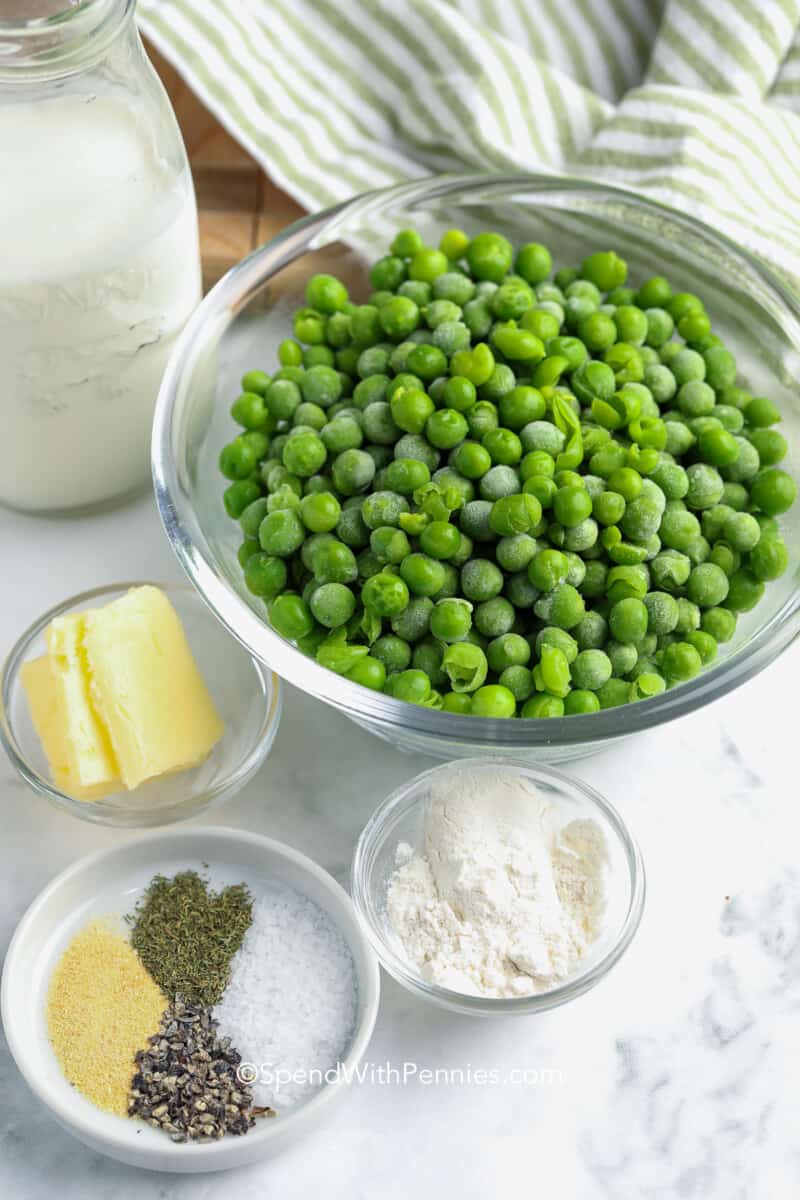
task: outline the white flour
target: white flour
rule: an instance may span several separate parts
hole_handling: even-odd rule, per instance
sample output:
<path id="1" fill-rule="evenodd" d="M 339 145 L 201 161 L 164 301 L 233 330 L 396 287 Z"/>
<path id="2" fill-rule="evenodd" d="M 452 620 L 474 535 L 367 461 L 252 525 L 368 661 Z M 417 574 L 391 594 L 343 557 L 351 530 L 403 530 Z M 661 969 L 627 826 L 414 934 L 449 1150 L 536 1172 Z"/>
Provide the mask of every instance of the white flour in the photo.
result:
<path id="1" fill-rule="evenodd" d="M 397 866 L 389 885 L 386 905 L 390 924 L 406 955 L 429 980 L 463 993 L 495 997 L 515 997 L 544 991 L 575 972 L 579 962 L 601 930 L 605 904 L 606 841 L 600 826 L 590 819 L 574 820 L 559 830 L 551 805 L 542 793 L 516 771 L 499 769 L 462 774 L 432 787 L 426 814 L 423 846 L 419 854 L 403 842 L 397 848 Z"/>

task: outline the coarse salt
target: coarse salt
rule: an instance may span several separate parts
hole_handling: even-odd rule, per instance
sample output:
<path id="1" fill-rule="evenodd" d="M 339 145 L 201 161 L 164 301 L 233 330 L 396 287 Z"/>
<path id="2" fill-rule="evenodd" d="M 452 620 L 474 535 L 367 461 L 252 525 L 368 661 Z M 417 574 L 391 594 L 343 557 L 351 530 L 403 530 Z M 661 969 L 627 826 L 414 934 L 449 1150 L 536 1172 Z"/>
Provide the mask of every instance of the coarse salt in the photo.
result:
<path id="1" fill-rule="evenodd" d="M 352 955 L 336 925 L 318 905 L 288 886 L 272 885 L 253 905 L 251 925 L 232 963 L 231 978 L 221 1002 L 215 1010 L 221 1033 L 230 1037 L 241 1054 L 243 1062 L 256 1068 L 252 1088 L 255 1104 L 273 1106 L 279 1112 L 302 1102 L 324 1085 L 324 1074 L 337 1066 L 346 1053 L 355 1026 L 357 1003 L 357 985 Z"/>

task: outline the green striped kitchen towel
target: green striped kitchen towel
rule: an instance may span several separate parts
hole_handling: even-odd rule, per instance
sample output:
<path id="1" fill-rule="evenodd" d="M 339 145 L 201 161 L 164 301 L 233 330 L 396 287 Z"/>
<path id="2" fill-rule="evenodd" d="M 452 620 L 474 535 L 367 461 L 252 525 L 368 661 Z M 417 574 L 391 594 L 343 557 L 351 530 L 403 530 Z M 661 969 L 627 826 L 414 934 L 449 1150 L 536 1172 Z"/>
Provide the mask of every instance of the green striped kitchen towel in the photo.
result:
<path id="1" fill-rule="evenodd" d="M 708 221 L 761 256 L 800 289 L 800 0 L 138 0 L 142 28 L 222 122 L 264 166 L 274 180 L 312 211 L 359 192 L 442 171 L 529 169 L 563 171 L 625 184 Z"/>

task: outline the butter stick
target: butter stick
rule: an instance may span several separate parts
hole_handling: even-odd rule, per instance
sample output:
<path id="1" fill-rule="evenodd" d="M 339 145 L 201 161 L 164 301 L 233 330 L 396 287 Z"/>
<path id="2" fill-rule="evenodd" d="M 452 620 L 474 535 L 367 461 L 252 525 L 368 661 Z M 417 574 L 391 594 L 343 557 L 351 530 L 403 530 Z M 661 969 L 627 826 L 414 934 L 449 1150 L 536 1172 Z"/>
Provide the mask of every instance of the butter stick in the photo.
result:
<path id="1" fill-rule="evenodd" d="M 124 787 L 132 789 L 149 779 L 193 767 L 204 761 L 225 730 L 190 650 L 181 622 L 163 591 L 149 585 L 136 588 L 106 606 L 86 614 L 83 642 L 92 704 L 108 736 Z"/>
<path id="2" fill-rule="evenodd" d="M 98 796 L 119 789 L 120 775 L 108 733 L 97 713 L 92 700 L 84 646 L 85 622 L 92 612 L 81 612 L 55 618 L 45 633 L 56 701 L 65 733 L 65 742 L 69 773 L 75 794 Z"/>
<path id="3" fill-rule="evenodd" d="M 26 694 L 33 723 L 47 758 L 53 780 L 58 788 L 77 799 L 89 801 L 102 797 L 120 786 L 118 780 L 94 785 L 90 787 L 81 786 L 73 777 L 67 724 L 65 711 L 58 701 L 55 683 L 49 657 L 45 655 L 22 665 L 21 678 Z"/>

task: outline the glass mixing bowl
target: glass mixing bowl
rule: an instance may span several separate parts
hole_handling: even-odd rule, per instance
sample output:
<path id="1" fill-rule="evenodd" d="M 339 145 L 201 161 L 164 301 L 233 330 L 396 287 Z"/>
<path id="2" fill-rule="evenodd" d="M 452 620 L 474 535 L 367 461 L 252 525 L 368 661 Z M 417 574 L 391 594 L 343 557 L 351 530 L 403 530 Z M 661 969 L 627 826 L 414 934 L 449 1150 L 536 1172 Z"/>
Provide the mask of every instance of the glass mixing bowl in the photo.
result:
<path id="1" fill-rule="evenodd" d="M 522 1015 L 546 1011 L 573 1000 L 599 983 L 619 960 L 635 936 L 642 917 L 645 895 L 645 871 L 639 849 L 623 818 L 603 796 L 581 781 L 549 766 L 517 764 L 508 758 L 482 757 L 438 765 L 402 785 L 380 804 L 360 835 L 351 867 L 351 891 L 356 909 L 384 969 L 408 991 L 439 1006 L 471 1015 Z M 512 779 L 517 775 L 531 784 L 550 805 L 559 831 L 574 820 L 592 820 L 602 832 L 607 850 L 607 866 L 604 873 L 605 909 L 601 929 L 573 975 L 552 987 L 522 997 L 496 998 L 460 992 L 432 981 L 405 954 L 401 943 L 391 927 L 386 906 L 388 888 L 397 864 L 397 846 L 403 843 L 424 854 L 425 816 L 433 787 L 452 787 L 450 798 L 458 797 L 458 778 L 466 774 L 472 781 L 483 776 L 489 788 L 499 775 Z"/>
<path id="2" fill-rule="evenodd" d="M 0 741 L 19 776 L 36 792 L 55 806 L 85 821 L 123 828 L 153 827 L 188 819 L 231 798 L 250 780 L 268 756 L 281 720 L 282 692 L 280 679 L 232 642 L 194 590 L 187 585 L 155 584 L 164 591 L 181 621 L 194 657 L 225 726 L 224 734 L 205 761 L 194 768 L 155 778 L 131 791 L 119 791 L 91 802 L 77 799 L 54 784 L 47 758 L 33 723 L 22 679 L 22 666 L 46 652 L 45 631 L 54 618 L 110 603 L 139 583 L 128 582 L 96 588 L 66 600 L 42 615 L 22 634 L 0 669 Z"/>
<path id="3" fill-rule="evenodd" d="M 735 640 L 723 647 L 716 665 L 693 680 L 652 699 L 592 714 L 543 720 L 471 718 L 414 706 L 362 687 L 323 668 L 268 628 L 262 602 L 248 594 L 237 559 L 238 528 L 224 512 L 217 454 L 235 431 L 228 411 L 245 369 L 271 369 L 279 342 L 291 331 L 291 311 L 303 304 L 305 283 L 314 272 L 331 271 L 344 279 L 356 300 L 369 295 L 367 268 L 398 228 L 413 224 L 428 242 L 435 243 L 444 229 L 457 226 L 472 234 L 485 227 L 499 230 L 516 243 L 538 239 L 552 247 L 556 268 L 576 263 L 597 247 L 617 249 L 628 261 L 632 280 L 665 273 L 677 289 L 701 293 L 715 328 L 737 355 L 741 377 L 754 392 L 768 394 L 783 411 L 783 430 L 797 451 L 800 441 L 800 304 L 776 276 L 735 243 L 689 216 L 619 188 L 565 177 L 510 174 L 437 177 L 361 196 L 296 223 L 239 264 L 209 294 L 190 321 L 170 361 L 160 392 L 153 432 L 153 466 L 156 497 L 166 532 L 185 571 L 223 624 L 260 660 L 298 688 L 336 707 L 365 728 L 396 745 L 446 759 L 489 752 L 552 761 L 578 757 L 623 736 L 691 712 L 740 685 L 772 661 L 800 632 L 800 504 L 782 520 L 791 558 L 788 573 L 769 586 L 759 607 L 739 620 Z"/>

